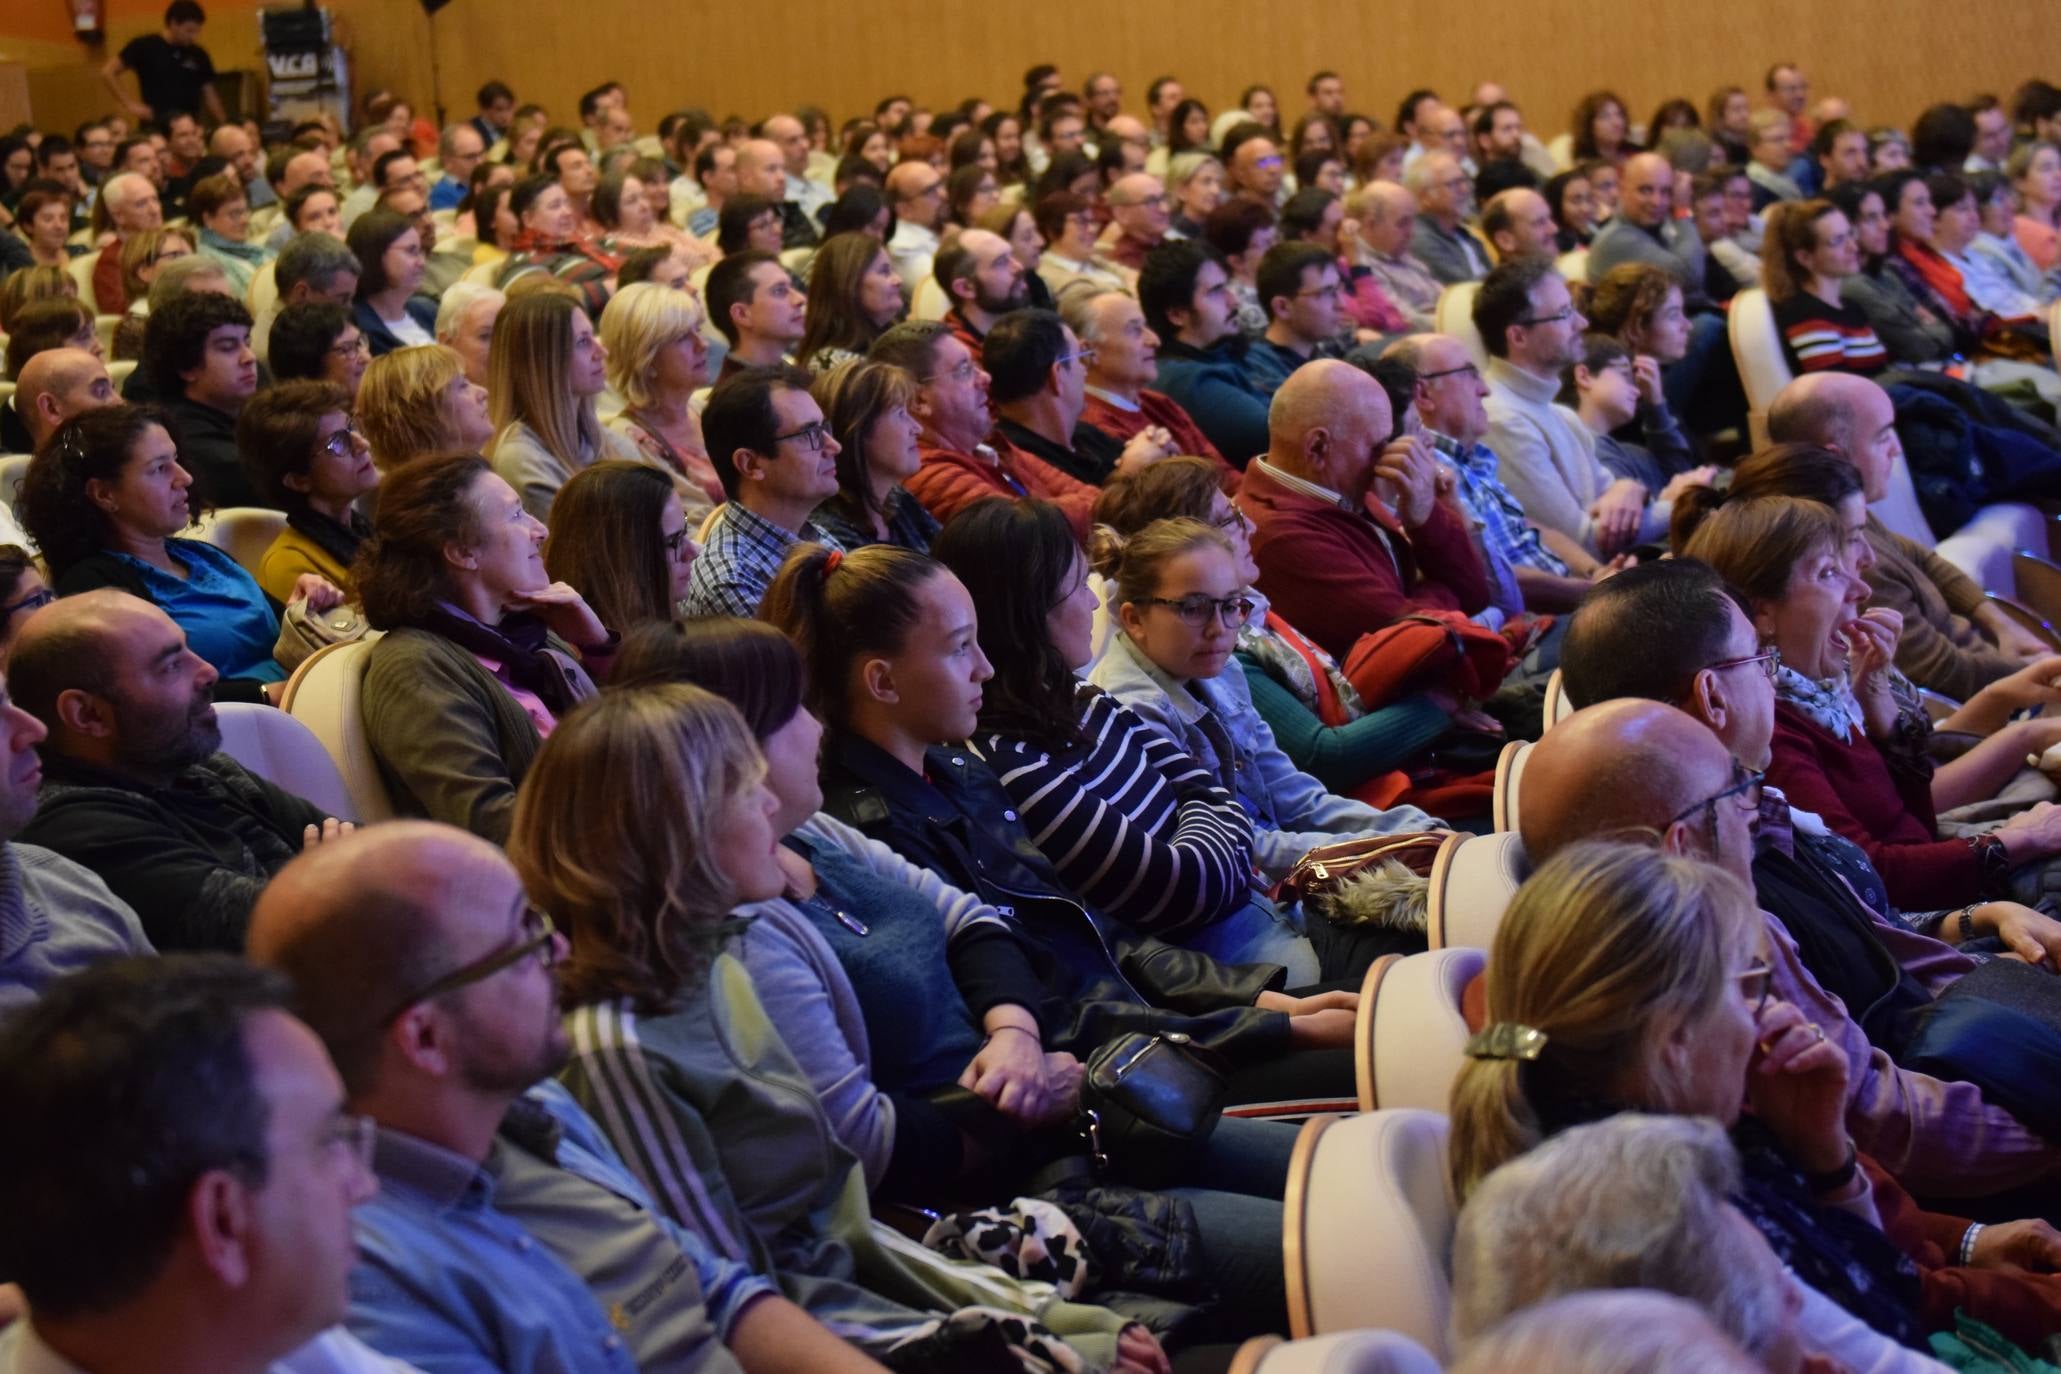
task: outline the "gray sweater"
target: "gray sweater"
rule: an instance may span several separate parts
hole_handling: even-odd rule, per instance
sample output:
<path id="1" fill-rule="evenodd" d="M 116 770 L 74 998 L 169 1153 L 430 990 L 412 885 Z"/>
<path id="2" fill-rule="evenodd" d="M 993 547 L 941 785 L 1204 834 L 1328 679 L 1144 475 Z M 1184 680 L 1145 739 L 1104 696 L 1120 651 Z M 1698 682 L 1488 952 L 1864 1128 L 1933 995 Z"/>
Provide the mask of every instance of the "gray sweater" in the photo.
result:
<path id="1" fill-rule="evenodd" d="M 113 895 L 105 883 L 91 871 L 44 848 L 18 843 L 0 843 L 0 1018 L 33 1002 L 50 982 L 107 958 L 155 953 L 134 912 Z"/>

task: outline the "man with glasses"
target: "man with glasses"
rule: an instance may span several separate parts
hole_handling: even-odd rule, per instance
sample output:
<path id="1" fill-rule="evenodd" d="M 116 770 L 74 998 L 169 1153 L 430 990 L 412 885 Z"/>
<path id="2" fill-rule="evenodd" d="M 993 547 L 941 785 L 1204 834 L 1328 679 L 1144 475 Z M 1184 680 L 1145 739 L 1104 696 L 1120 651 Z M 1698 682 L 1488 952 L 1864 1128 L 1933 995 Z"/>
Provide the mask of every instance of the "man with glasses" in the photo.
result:
<path id="1" fill-rule="evenodd" d="M 1974 1194 L 2018 1182 L 2048 1166 L 2024 1158 L 2043 1151 L 2005 1108 L 2034 1100 L 2021 1076 L 1966 1061 L 1955 1045 L 1927 1042 L 1927 1017 L 1940 997 L 2055 1010 L 2061 989 L 2050 971 L 2061 963 L 2061 924 L 2016 903 L 1983 903 L 1955 913 L 1896 916 L 1864 854 L 1760 783 L 1771 752 L 1778 659 L 1713 570 L 1691 560 L 1642 563 L 1598 586 L 1572 618 L 1560 659 L 1570 700 L 1587 707 L 1549 730 L 1548 773 L 1534 782 L 1545 741 L 1527 757 L 1520 811 L 1527 852 L 1537 862 L 1534 840 L 1549 847 L 1627 827 L 1652 829 L 1751 883 L 1767 924 L 1777 995 L 1798 1005 L 1850 1053 L 1850 1126 L 1859 1142 L 1913 1187 Z M 1982 963 L 1932 937 L 1936 933 L 1962 940 L 1990 935 L 2043 967 Z M 1944 1182 L 1955 1133 L 1997 1151 L 1956 1187 Z M 1898 1069 L 1894 1061 L 1917 1062 L 1978 1084 L 1984 1092 Z M 2029 1046 L 2049 1043 L 2045 1028 L 2013 1026 L 2014 1038 Z"/>
<path id="2" fill-rule="evenodd" d="M 1107 246 L 1108 257 L 1133 272 L 1142 268 L 1146 255 L 1165 239 L 1170 220 L 1168 200 L 1162 180 L 1148 173 L 1139 172 L 1123 176 L 1109 188 L 1104 198 L 1118 234 Z"/>
<path id="3" fill-rule="evenodd" d="M 188 648 L 185 635 L 161 608 L 124 591 L 103 588 L 58 600 L 25 619 L 9 659 L 9 680 L 18 704 L 44 726 L 40 806 L 20 835 L 91 870 L 135 910 L 158 949 L 238 949 L 256 896 L 269 878 L 297 853 L 351 828 L 249 771 L 223 752 L 213 701 L 217 672 Z"/>
<path id="4" fill-rule="evenodd" d="M 939 230 L 945 211 L 944 175 L 927 161 L 911 160 L 899 162 L 888 172 L 885 187 L 897 227 L 886 246 L 908 297 L 912 299 L 921 282 L 933 274 L 935 257 L 939 246 Z"/>
<path id="5" fill-rule="evenodd" d="M 1572 304 L 1567 285 L 1549 259 L 1526 256 L 1503 262 L 1483 281 L 1473 304 L 1473 319 L 1490 359 L 1485 406 L 1489 427 L 1486 442 L 1500 456 L 1502 478 L 1531 520 L 1574 541 L 1591 557 L 1608 562 L 1642 539 L 1665 539 L 1665 518 L 1648 519 L 1648 492 L 1634 479 L 1613 479 L 1597 456 L 1593 437 L 1575 414 L 1557 403 L 1564 373 L 1579 359 L 1585 320 Z"/>
<path id="6" fill-rule="evenodd" d="M 1572 611 L 1592 585 L 1624 565 L 1622 560 L 1604 564 L 1558 531 L 1543 530 L 1530 520 L 1501 477 L 1501 460 L 1484 441 L 1489 424 L 1483 404 L 1489 389 L 1464 345 L 1446 335 L 1418 334 L 1397 341 L 1381 354 L 1383 362 L 1395 361 L 1413 369 L 1412 394 L 1419 419 L 1440 463 L 1455 475 L 1455 497 L 1476 527 L 1487 560 L 1499 560 L 1509 568 L 1523 609 L 1544 612 Z"/>
<path id="7" fill-rule="evenodd" d="M 1481 280 L 1491 269 L 1485 248 L 1464 225 L 1472 213 L 1473 179 L 1453 154 L 1433 150 L 1411 164 L 1404 174 L 1404 185 L 1415 197 L 1418 209 L 1410 251 L 1440 283 L 1448 285 Z"/>
<path id="8" fill-rule="evenodd" d="M 561 1370 L 846 1371 L 877 1369 L 743 1265 L 720 1257 L 701 1238 L 666 1219 L 591 1119 L 551 1077 L 569 1058 L 553 970 L 568 948 L 547 915 L 528 905 L 517 872 L 496 847 L 450 827 L 397 821 L 309 855 L 281 872 L 253 917 L 251 959 L 294 980 L 296 1008 L 330 1050 L 350 1106 L 376 1124 L 370 1159 L 380 1189 L 356 1214 L 357 1266 L 350 1274 L 349 1326 L 386 1356 L 430 1367 L 492 1368 L 519 1374 Z"/>
<path id="9" fill-rule="evenodd" d="M 1312 359 L 1341 357 L 1337 339 L 1340 324 L 1342 289 L 1337 261 L 1331 252 L 1313 242 L 1277 243 L 1263 254 L 1256 272 L 1257 296 L 1270 321 L 1264 334 L 1246 347 L 1242 363 L 1254 392 L 1270 399 L 1289 375 Z"/>
<path id="10" fill-rule="evenodd" d="M 316 1035 L 292 1014 L 285 980 L 225 956 L 117 959 L 62 980 L 0 1032 L 0 1089 L 12 1114 L 0 1148 L 0 1269 L 22 1285 L 30 1312 L 0 1332 L 0 1369 L 89 1373 L 137 1367 L 226 1370 L 319 1369 L 335 1374 L 374 1374 L 394 1367 L 340 1328 L 356 1256 L 352 1212 L 373 1195 L 371 1122 L 346 1110 L 343 1085 Z"/>
<path id="11" fill-rule="evenodd" d="M 113 132 L 105 122 L 95 121 L 77 127 L 73 141 L 79 156 L 82 175 L 89 186 L 98 187 L 113 170 L 116 139 Z"/>
<path id="12" fill-rule="evenodd" d="M 1003 316 L 985 338 L 982 361 L 990 379 L 989 398 L 997 415 L 997 431 L 1010 443 L 1082 481 L 1099 487 L 1115 476 L 1130 475 L 1173 453 L 1171 436 L 1164 431 L 1146 426 L 1123 445 L 1080 421 L 1085 405 L 1087 371 L 1094 361 L 1094 349 L 1084 346 L 1056 313 L 1026 309 Z"/>
<path id="13" fill-rule="evenodd" d="M 992 498 L 1049 500 L 1064 510 L 1077 535 L 1085 540 L 1099 489 L 1020 449 L 995 432 L 988 394 L 990 379 L 964 343 L 941 321 L 908 321 L 890 328 L 870 347 L 867 359 L 900 367 L 916 380 L 918 389 L 907 409 L 919 425 L 920 467 L 904 485 L 933 516 L 943 522 L 975 502 Z"/>
<path id="14" fill-rule="evenodd" d="M 839 450 L 809 389 L 812 380 L 806 371 L 786 365 L 742 368 L 717 383 L 700 420 L 708 451 L 727 498 L 696 559 L 685 598 L 689 616 L 753 616 L 790 548 L 800 542 L 837 543 L 809 521 L 816 508 L 839 491 L 836 461 Z"/>
<path id="15" fill-rule="evenodd" d="M 1250 123 L 1237 126 L 1226 134 L 1220 155 L 1224 168 L 1228 194 L 1258 201 L 1271 209 L 1278 209 L 1282 199 L 1285 174 L 1284 159 L 1277 145 L 1261 125 Z"/>

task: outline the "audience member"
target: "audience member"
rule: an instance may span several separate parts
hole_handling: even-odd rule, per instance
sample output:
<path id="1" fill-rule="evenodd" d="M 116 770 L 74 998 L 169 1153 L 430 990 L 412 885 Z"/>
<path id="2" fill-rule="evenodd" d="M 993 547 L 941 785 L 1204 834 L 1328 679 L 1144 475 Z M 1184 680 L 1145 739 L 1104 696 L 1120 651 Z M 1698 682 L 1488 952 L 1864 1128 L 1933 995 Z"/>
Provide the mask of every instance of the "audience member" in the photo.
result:
<path id="1" fill-rule="evenodd" d="M 1778 1367 L 1751 1358 L 1703 1313 L 1685 1300 L 1639 1289 L 1610 1289 L 1557 1298 L 1520 1312 L 1473 1340 L 1449 1367 L 1451 1374 L 1506 1374 L 1517 1369 L 1532 1374 L 1635 1374 L 1663 1365 L 1687 1374 L 1761 1374 Z"/>
<path id="2" fill-rule="evenodd" d="M 491 442 L 496 432 L 488 410 L 486 390 L 466 376 L 462 357 L 453 349 L 435 345 L 401 349 L 373 361 L 367 368 L 356 397 L 356 417 L 371 447 L 375 463 L 383 473 L 417 457 L 481 453 Z"/>
<path id="3" fill-rule="evenodd" d="M 1412 330 L 1434 330 L 1436 303 L 1444 286 L 1412 252 L 1418 214 L 1416 198 L 1403 186 L 1382 180 L 1362 185 L 1346 202 L 1346 216 L 1358 225 L 1358 236 L 1365 249 L 1366 267 Z"/>
<path id="4" fill-rule="evenodd" d="M 1691 220 L 1675 216 L 1673 202 L 1674 170 L 1659 154 L 1640 153 L 1625 161 L 1619 210 L 1591 242 L 1586 271 L 1591 282 L 1600 281 L 1607 273 L 1625 263 L 1649 264 L 1668 270 L 1682 286 L 1687 304 L 1693 310 L 1708 305 L 1703 289 L 1706 250 Z"/>
<path id="5" fill-rule="evenodd" d="M 870 348 L 867 360 L 897 366 L 915 380 L 917 388 L 908 409 L 920 427 L 921 464 L 905 485 L 934 519 L 945 521 L 976 502 L 993 497 L 1049 500 L 1063 508 L 1079 536 L 1085 538 L 1097 489 L 991 433 L 994 420 L 988 397 L 990 378 L 949 327 L 938 321 L 911 321 L 892 327 Z"/>
<path id="6" fill-rule="evenodd" d="M 519 493 L 525 510 L 540 523 L 547 515 L 558 488 L 577 470 L 601 459 L 638 459 L 638 449 L 624 436 L 603 427 L 596 416 L 594 398 L 605 388 L 607 351 L 581 304 L 563 295 L 541 294 L 510 301 L 495 321 L 489 394 L 498 431 L 491 453 L 496 472 Z"/>
<path id="7" fill-rule="evenodd" d="M 1259 262 L 1279 240 L 1279 220 L 1272 207 L 1255 199 L 1239 197 L 1228 200 L 1204 220 L 1201 240 L 1219 253 L 1227 277 L 1232 310 L 1232 321 L 1238 332 L 1250 339 L 1265 333 L 1270 318 L 1260 303 L 1256 281 Z"/>
<path id="8" fill-rule="evenodd" d="M 603 675 L 619 641 L 572 587 L 550 581 L 540 554 L 546 528 L 526 512 L 517 493 L 475 454 L 415 459 L 385 473 L 371 536 L 361 547 L 350 576 L 368 622 L 384 632 L 367 654 L 361 708 L 367 742 L 399 814 L 426 816 L 501 842 L 507 836 L 519 781 L 560 716 L 595 690 L 588 669 Z"/>
<path id="9" fill-rule="evenodd" d="M 622 411 L 604 421 L 607 428 L 630 440 L 644 458 L 672 477 L 689 527 L 696 527 L 724 499 L 722 486 L 710 461 L 691 399 L 707 382 L 706 316 L 693 294 L 652 283 L 634 283 L 621 289 L 601 314 L 600 331 L 610 385 L 623 402 Z"/>
<path id="10" fill-rule="evenodd" d="M 1464 224 L 1473 214 L 1473 178 L 1457 158 L 1446 152 L 1429 152 L 1408 167 L 1403 184 L 1415 199 L 1417 210 L 1409 251 L 1441 284 L 1481 280 L 1491 267 L 1487 253 Z"/>
<path id="11" fill-rule="evenodd" d="M 346 242 L 359 264 L 354 318 L 374 358 L 399 348 L 435 343 L 436 302 L 420 292 L 426 268 L 426 256 L 414 223 L 406 216 L 392 209 L 377 208 L 358 218 L 350 227 Z"/>
<path id="12" fill-rule="evenodd" d="M 1228 275 L 1221 255 L 1207 243 L 1184 240 L 1165 244 L 1149 255 L 1138 285 L 1138 298 L 1147 324 L 1160 341 L 1157 376 L 1168 396 L 1191 416 L 1221 454 L 1240 469 L 1266 447 L 1267 399 L 1255 389 L 1243 365 L 1244 342 L 1232 317 Z"/>
<path id="13" fill-rule="evenodd" d="M 267 506 L 286 512 L 286 525 L 262 554 L 254 576 L 267 596 L 282 605 L 292 602 L 303 575 L 312 575 L 339 588 L 349 587 L 349 570 L 371 528 L 354 506 L 377 488 L 379 477 L 369 446 L 352 416 L 352 392 L 332 381 L 286 381 L 257 394 L 240 415 L 237 430 L 239 452 L 253 484 Z"/>
<path id="14" fill-rule="evenodd" d="M 896 164 L 886 177 L 886 188 L 896 229 L 886 243 L 907 296 L 912 298 L 921 282 L 932 275 L 934 259 L 939 247 L 939 230 L 944 214 L 944 177 L 926 163 L 905 161 Z"/>
<path id="15" fill-rule="evenodd" d="M 1119 446 L 1155 427 L 1168 435 L 1168 452 L 1204 457 L 1219 469 L 1226 492 L 1236 492 L 1240 472 L 1228 463 L 1184 409 L 1164 393 L 1149 388 L 1157 378 L 1159 338 L 1148 326 L 1138 301 L 1128 293 L 1079 286 L 1067 292 L 1060 304 L 1063 316 L 1083 348 L 1087 371 L 1081 426 L 1092 428 Z"/>
<path id="16" fill-rule="evenodd" d="M 1045 245 L 1037 271 L 1054 299 L 1071 282 L 1080 280 L 1121 289 L 1130 289 L 1133 279 L 1126 269 L 1100 253 L 1097 240 L 1100 224 L 1093 201 L 1077 193 L 1063 190 L 1039 196 L 1033 207 L 1033 219 Z"/>
<path id="17" fill-rule="evenodd" d="M 85 410 L 117 404 L 118 399 L 103 361 L 83 349 L 55 348 L 38 352 L 16 373 L 14 393 L 0 410 L 0 447 L 9 451 L 31 453 L 41 448 L 64 422 Z"/>
<path id="18" fill-rule="evenodd" d="M 65 597 L 28 618 L 9 657 L 9 682 L 19 704 L 48 731 L 40 750 L 44 770 L 38 811 L 20 835 L 93 871 L 136 912 L 153 945 L 161 949 L 239 949 L 252 904 L 266 880 L 301 848 L 332 839 L 350 827 L 247 770 L 220 750 L 221 732 L 211 700 L 217 677 L 165 611 L 113 587 Z"/>
<path id="19" fill-rule="evenodd" d="M 1709 485 L 1717 469 L 1693 466 L 1693 453 L 1686 435 L 1668 409 L 1662 383 L 1661 361 L 1678 348 L 1687 331 L 1677 288 L 1664 272 L 1635 266 L 1621 268 L 1600 288 L 1590 297 L 1596 329 L 1582 337 L 1580 357 L 1568 368 L 1567 382 L 1577 415 L 1594 438 L 1597 458 L 1612 478 L 1631 478 L 1653 495 L 1651 514 L 1657 520 L 1690 487 Z M 1646 308 L 1637 298 L 1656 302 Z"/>
<path id="20" fill-rule="evenodd" d="M 198 252 L 216 262 L 230 281 L 231 294 L 240 299 L 247 295 L 254 272 L 272 255 L 264 246 L 246 242 L 250 205 L 242 186 L 231 173 L 219 173 L 197 181 L 188 194 L 186 206 L 189 218 L 199 226 Z"/>
<path id="21" fill-rule="evenodd" d="M 101 1371 L 121 1369 L 143 1351 L 160 1364 L 224 1369 L 313 1368 L 372 1371 L 392 1363 L 339 1329 L 355 1255 L 352 1210 L 373 1195 L 369 1123 L 345 1113 L 339 1080 L 319 1040 L 292 1013 L 284 981 L 222 956 L 119 959 L 63 980 L 0 1037 L 0 1085 L 35 1115 L 0 1144 L 9 1232 L 0 1242 L 0 1269 L 19 1277 L 32 1311 L 0 1334 L 0 1355 L 11 1367 Z"/>
<path id="22" fill-rule="evenodd" d="M 884 244 L 867 234 L 849 232 L 826 238 L 813 257 L 806 300 L 806 327 L 793 347 L 796 360 L 813 372 L 824 372 L 838 363 L 862 357 L 877 337 L 900 318 L 905 308 L 900 281 Z M 741 347 L 738 352 L 749 355 L 755 350 Z"/>
<path id="23" fill-rule="evenodd" d="M 575 473 L 553 500 L 551 529 L 544 546 L 545 568 L 552 581 L 577 590 L 603 624 L 625 634 L 644 623 L 672 621 L 685 596 L 691 567 L 700 550 L 672 479 L 656 466 L 605 460 Z"/>
<path id="24" fill-rule="evenodd" d="M 811 389 L 832 439 L 836 442 L 838 491 L 815 509 L 809 521 L 832 546 L 852 551 L 876 542 L 926 553 L 940 526 L 904 485 L 921 468 L 921 426 L 909 409 L 919 390 L 914 378 L 895 364 L 860 359 L 845 363 L 819 375 Z"/>
<path id="25" fill-rule="evenodd" d="M 492 283 L 506 292 L 517 281 L 540 273 L 576 287 L 589 314 L 598 313 L 612 292 L 613 275 L 621 261 L 581 236 L 577 212 L 560 183 L 546 176 L 531 176 L 517 183 L 508 198 L 508 209 L 519 225 L 512 239 L 501 245 L 509 250 Z"/>
<path id="26" fill-rule="evenodd" d="M 939 250 L 935 260 L 935 279 L 951 303 L 943 319 L 976 358 L 980 357 L 982 341 L 1000 316 L 1031 305 L 1030 273 L 1004 238 L 988 229 L 969 228 Z"/>
<path id="27" fill-rule="evenodd" d="M 1019 451 L 1030 453 L 1084 483 L 1098 486 L 1112 476 L 1155 461 L 1171 452 L 1171 435 L 1148 425 L 1121 446 L 1099 430 L 1081 424 L 1088 362 L 1092 350 L 1081 343 L 1057 313 L 1024 309 L 1001 317 L 983 343 L 983 364 L 990 377 L 989 398 L 996 414 L 996 432 Z"/>
<path id="28" fill-rule="evenodd" d="M 1313 359 L 1338 356 L 1341 286 L 1335 251 L 1314 243 L 1278 243 L 1261 258 L 1255 278 L 1259 299 L 1270 320 L 1264 333 L 1245 348 L 1244 368 L 1254 391 L 1269 398 L 1292 373 Z"/>
<path id="29" fill-rule="evenodd" d="M 356 1218 L 357 1265 L 351 1276 L 349 1322 L 391 1358 L 428 1363 L 464 1357 L 531 1374 L 589 1359 L 599 1332 L 638 1364 L 712 1368 L 726 1347 L 742 1369 L 776 1371 L 796 1359 L 829 1371 L 879 1368 L 814 1322 L 743 1265 L 718 1257 L 697 1232 L 667 1218 L 591 1119 L 553 1079 L 571 1050 L 557 1019 L 554 968 L 566 955 L 564 939 L 527 900 L 515 870 L 495 847 L 446 827 L 407 822 L 377 828 L 291 867 L 264 903 L 250 941 L 252 958 L 293 978 L 296 1007 L 331 1051 L 348 1105 L 363 1109 L 364 1157 L 381 1187 Z M 452 1189 L 492 1182 L 478 1206 L 454 1209 L 437 1201 Z"/>
<path id="30" fill-rule="evenodd" d="M 460 282 L 446 291 L 439 302 L 435 325 L 436 342 L 456 351 L 463 360 L 467 379 L 484 387 L 491 377 L 490 360 L 493 330 L 507 297 L 495 287 L 471 282 Z"/>
<path id="31" fill-rule="evenodd" d="M 807 330 L 807 297 L 775 254 L 761 250 L 748 250 L 727 255 L 710 273 L 704 293 L 711 320 L 729 347 L 717 380 L 749 368 L 785 365 Z"/>
<path id="32" fill-rule="evenodd" d="M 241 303 L 225 295 L 194 290 L 153 309 L 146 327 L 144 369 L 178 431 L 178 459 L 197 487 L 195 508 L 259 505 L 238 458 L 235 445 L 235 419 L 258 386 L 258 365 L 250 344 L 251 316 Z"/>
<path id="33" fill-rule="evenodd" d="M 275 316 L 268 334 L 267 362 L 275 383 L 298 380 L 317 380 L 333 383 L 353 397 L 371 360 L 364 336 L 345 307 L 322 301 L 310 301 L 286 307 Z M 260 390 L 253 399 L 267 394 Z"/>
<path id="34" fill-rule="evenodd" d="M 790 547 L 822 537 L 809 521 L 816 508 L 838 491 L 836 463 L 839 447 L 809 391 L 811 376 L 798 368 L 784 367 L 744 368 L 718 383 L 701 418 L 710 458 L 727 498 L 707 533 L 701 555 L 694 564 L 685 599 L 688 614 L 752 616 Z"/>

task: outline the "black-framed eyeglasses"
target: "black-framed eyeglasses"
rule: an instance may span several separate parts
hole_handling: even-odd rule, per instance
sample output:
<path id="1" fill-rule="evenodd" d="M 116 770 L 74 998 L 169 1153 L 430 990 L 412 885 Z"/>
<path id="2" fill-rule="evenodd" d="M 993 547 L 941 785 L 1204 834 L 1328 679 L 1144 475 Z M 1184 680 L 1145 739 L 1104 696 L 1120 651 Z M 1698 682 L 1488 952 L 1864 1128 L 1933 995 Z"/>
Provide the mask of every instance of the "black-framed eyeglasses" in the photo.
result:
<path id="1" fill-rule="evenodd" d="M 1572 304 L 1551 315 L 1520 318 L 1517 323 L 1525 327 L 1536 327 L 1563 322 L 1571 319 L 1577 314 Z"/>
<path id="2" fill-rule="evenodd" d="M 1240 628 L 1248 621 L 1256 605 L 1250 597 L 1242 595 L 1225 598 L 1216 598 L 1199 593 L 1181 598 L 1143 597 L 1141 605 L 1162 606 L 1172 609 L 1186 625 L 1197 628 L 1205 627 L 1214 614 L 1228 630 Z"/>
<path id="3" fill-rule="evenodd" d="M 691 537 L 691 531 L 683 525 L 681 529 L 662 535 L 662 544 L 669 556 L 677 558 L 683 546 L 687 544 Z"/>
<path id="4" fill-rule="evenodd" d="M 1417 382 L 1428 383 L 1452 376 L 1466 376 L 1478 380 L 1481 374 L 1479 368 L 1475 363 L 1469 362 L 1459 367 L 1431 372 L 1421 372 L 1417 374 Z"/>
<path id="5" fill-rule="evenodd" d="M 1743 998 L 1752 1005 L 1756 1018 L 1763 1011 L 1771 996 L 1772 984 L 1772 967 L 1764 958 L 1758 958 L 1751 964 L 1734 975 L 1739 982 Z"/>
<path id="6" fill-rule="evenodd" d="M 1238 531 L 1248 528 L 1248 521 L 1239 508 L 1232 505 L 1222 517 L 1213 518 L 1208 522 L 1216 528 L 1228 531 Z"/>
<path id="7" fill-rule="evenodd" d="M 384 1028 L 413 1007 L 423 1002 L 483 981 L 534 956 L 548 969 L 557 963 L 557 929 L 550 916 L 537 907 L 528 906 L 522 918 L 522 937 L 513 945 L 443 975 L 399 1002 L 378 1024 Z"/>
<path id="8" fill-rule="evenodd" d="M 1740 797 L 1740 810 L 1751 814 L 1759 811 L 1764 789 L 1765 770 L 1747 768 L 1735 759 L 1733 763 L 1733 780 L 1726 788 L 1685 808 L 1668 819 L 1671 825 L 1707 809 L 1713 813 L 1717 804 L 1733 797 Z"/>
<path id="9" fill-rule="evenodd" d="M 772 437 L 775 445 L 788 440 L 797 439 L 801 440 L 809 451 L 820 452 L 830 431 L 825 421 L 817 420 L 796 430 L 783 434 L 777 434 Z"/>
<path id="10" fill-rule="evenodd" d="M 1766 651 L 1753 655 L 1724 660 L 1708 665 L 1708 671 L 1717 672 L 1751 664 L 1761 664 L 1764 675 L 1771 681 L 1775 680 L 1781 666 L 1781 655 L 1778 647 L 1770 646 Z"/>

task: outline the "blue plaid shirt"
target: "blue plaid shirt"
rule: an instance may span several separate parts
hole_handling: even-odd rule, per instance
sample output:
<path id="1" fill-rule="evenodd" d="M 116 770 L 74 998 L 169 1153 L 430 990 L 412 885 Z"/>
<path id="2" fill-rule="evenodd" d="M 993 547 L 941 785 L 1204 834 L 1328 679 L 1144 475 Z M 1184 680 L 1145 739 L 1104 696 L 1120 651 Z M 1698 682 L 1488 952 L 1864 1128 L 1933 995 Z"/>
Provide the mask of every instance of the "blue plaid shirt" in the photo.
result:
<path id="1" fill-rule="evenodd" d="M 725 504 L 692 568 L 684 602 L 690 618 L 721 616 L 752 617 L 789 551 L 800 542 L 817 542 L 836 548 L 841 546 L 811 523 L 805 523 L 798 536 L 733 501 Z"/>
<path id="2" fill-rule="evenodd" d="M 1457 493 L 1463 505 L 1480 528 L 1484 547 L 1510 567 L 1530 567 L 1558 576 L 1571 575 L 1566 563 L 1544 546 L 1537 529 L 1528 522 L 1521 507 L 1500 478 L 1498 455 L 1482 443 L 1466 447 L 1448 436 L 1426 430 L 1439 458 L 1457 477 Z"/>

